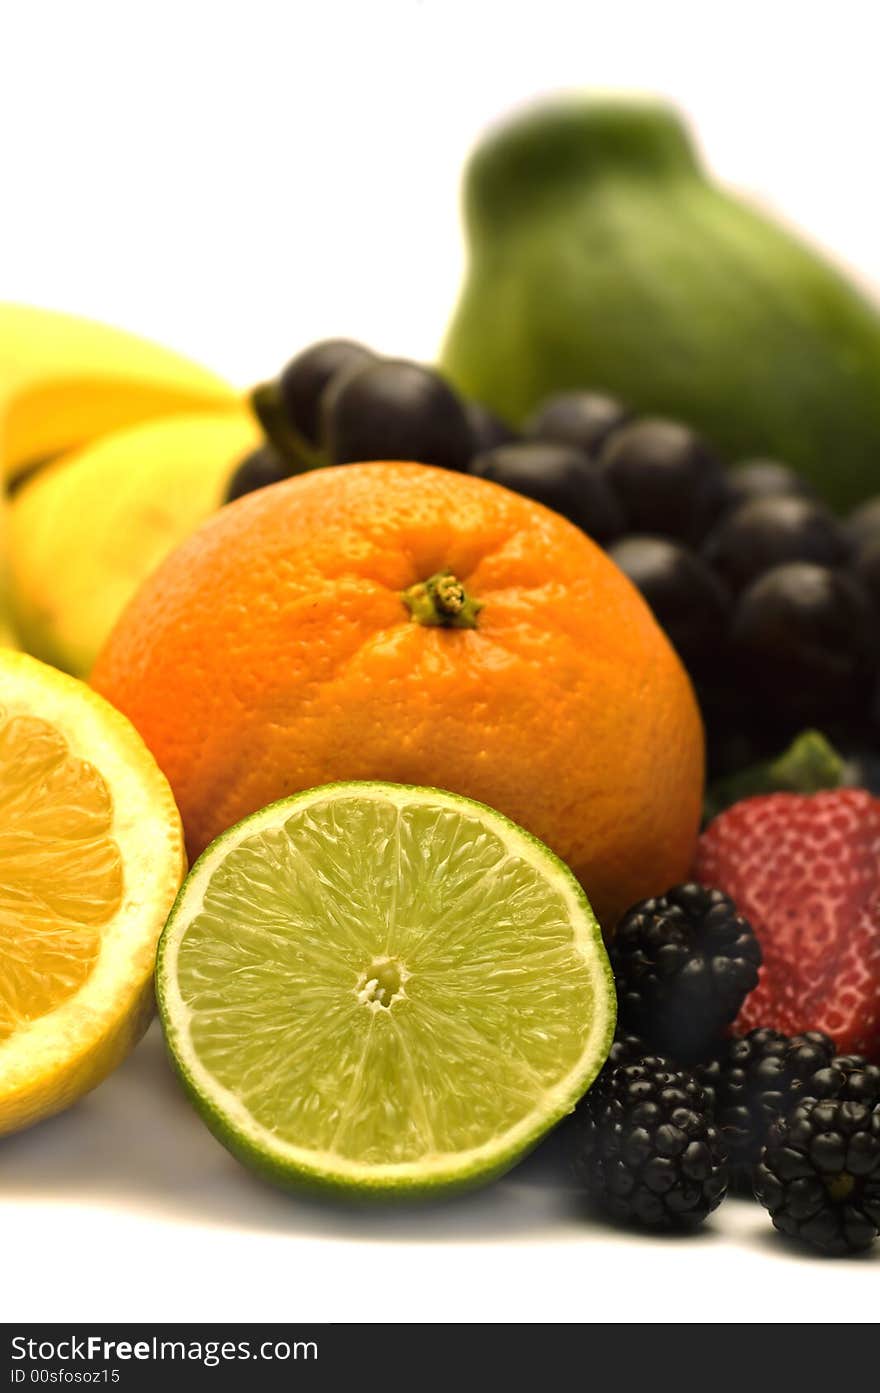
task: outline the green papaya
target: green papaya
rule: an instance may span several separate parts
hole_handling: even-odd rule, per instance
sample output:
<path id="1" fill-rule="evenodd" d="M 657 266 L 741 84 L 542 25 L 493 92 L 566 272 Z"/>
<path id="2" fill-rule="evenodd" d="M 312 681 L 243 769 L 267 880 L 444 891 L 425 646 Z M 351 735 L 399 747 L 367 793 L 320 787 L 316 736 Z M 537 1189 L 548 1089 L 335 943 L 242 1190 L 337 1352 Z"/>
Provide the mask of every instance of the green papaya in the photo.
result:
<path id="1" fill-rule="evenodd" d="M 611 391 L 640 412 L 677 417 L 703 432 L 729 462 L 756 455 L 777 457 L 801 471 L 831 504 L 842 510 L 880 490 L 880 313 L 845 277 L 790 232 L 712 183 L 702 169 L 687 130 L 675 110 L 660 102 L 586 100 L 553 103 L 514 118 L 476 149 L 465 175 L 465 218 L 470 250 L 470 268 L 442 353 L 442 365 L 459 389 L 517 425 L 543 398 L 557 391 L 583 387 Z"/>

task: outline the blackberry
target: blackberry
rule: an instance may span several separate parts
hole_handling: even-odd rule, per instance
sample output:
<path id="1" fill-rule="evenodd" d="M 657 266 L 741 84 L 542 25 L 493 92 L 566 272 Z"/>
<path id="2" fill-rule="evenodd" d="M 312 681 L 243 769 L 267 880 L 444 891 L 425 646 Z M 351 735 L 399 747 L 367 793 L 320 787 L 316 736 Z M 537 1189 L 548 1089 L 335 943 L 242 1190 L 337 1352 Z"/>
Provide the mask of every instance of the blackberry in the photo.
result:
<path id="1" fill-rule="evenodd" d="M 633 1034 L 625 1034 L 617 1033 L 612 1044 L 607 1060 L 600 1075 L 600 1079 L 610 1073 L 620 1065 L 636 1063 L 649 1053 L 643 1040 Z"/>
<path id="2" fill-rule="evenodd" d="M 727 1186 L 727 1165 L 720 1137 L 712 1121 L 708 1096 L 689 1072 L 678 1069 L 666 1059 L 648 1054 L 607 1071 L 587 1096 L 580 1116 L 575 1155 L 575 1169 L 593 1203 L 616 1219 L 659 1229 L 683 1228 L 701 1223 L 723 1200 Z"/>
<path id="3" fill-rule="evenodd" d="M 797 1090 L 800 1098 L 812 1097 L 821 1100 L 835 1099 L 874 1106 L 880 1105 L 880 1066 L 869 1063 L 863 1056 L 855 1055 L 833 1057 L 798 1085 Z"/>
<path id="4" fill-rule="evenodd" d="M 638 1063 L 648 1052 L 643 1041 L 635 1035 L 617 1033 L 605 1062 L 591 1089 L 579 1102 L 573 1112 L 564 1119 L 560 1125 L 560 1130 L 565 1130 L 569 1140 L 576 1147 L 580 1127 L 597 1092 L 619 1065 Z M 675 1065 L 669 1061 L 669 1068 L 674 1069 Z"/>
<path id="5" fill-rule="evenodd" d="M 880 1232 L 880 1106 L 839 1098 L 804 1098 L 772 1127 L 755 1174 L 755 1192 L 780 1232 L 806 1243 L 826 1255 L 844 1255 L 868 1248 Z"/>
<path id="6" fill-rule="evenodd" d="M 729 1158 L 732 1178 L 741 1182 L 749 1179 L 772 1123 L 789 1109 L 800 1086 L 828 1067 L 834 1054 L 833 1040 L 817 1031 L 791 1037 L 769 1028 L 757 1028 L 745 1035 L 725 1041 L 710 1059 L 695 1069 L 697 1079 L 713 1098 L 716 1121 Z"/>
<path id="7" fill-rule="evenodd" d="M 663 896 L 647 899 L 633 906 L 618 924 L 609 952 L 618 994 L 618 1016 L 622 1029 L 639 1034 L 653 1049 L 683 1061 L 704 1058 L 719 1041 L 726 1027 L 735 1019 L 748 992 L 757 985 L 762 950 L 751 927 L 723 892 L 691 883 L 674 887 Z"/>

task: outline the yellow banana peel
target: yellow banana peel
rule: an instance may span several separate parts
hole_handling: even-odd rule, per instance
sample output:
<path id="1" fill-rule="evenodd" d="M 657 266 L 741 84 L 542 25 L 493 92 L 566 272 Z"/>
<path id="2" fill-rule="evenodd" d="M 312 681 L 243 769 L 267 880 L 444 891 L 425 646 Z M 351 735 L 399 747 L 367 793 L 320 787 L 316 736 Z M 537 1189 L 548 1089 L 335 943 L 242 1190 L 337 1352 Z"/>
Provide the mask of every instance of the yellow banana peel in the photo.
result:
<path id="1" fill-rule="evenodd" d="M 181 412 L 239 410 L 240 394 L 220 377 L 172 351 L 127 332 L 75 316 L 17 304 L 0 304 L 0 476 L 10 481 L 50 459 L 124 426 Z"/>
<path id="2" fill-rule="evenodd" d="M 8 520 L 13 616 L 23 645 L 36 656 L 81 677 L 89 673 L 102 644 L 140 583 L 176 544 L 223 504 L 228 480 L 241 460 L 261 443 L 261 431 L 251 412 L 240 404 L 236 410 L 175 416 L 121 429 L 61 458 L 22 483 L 12 497 Z"/>

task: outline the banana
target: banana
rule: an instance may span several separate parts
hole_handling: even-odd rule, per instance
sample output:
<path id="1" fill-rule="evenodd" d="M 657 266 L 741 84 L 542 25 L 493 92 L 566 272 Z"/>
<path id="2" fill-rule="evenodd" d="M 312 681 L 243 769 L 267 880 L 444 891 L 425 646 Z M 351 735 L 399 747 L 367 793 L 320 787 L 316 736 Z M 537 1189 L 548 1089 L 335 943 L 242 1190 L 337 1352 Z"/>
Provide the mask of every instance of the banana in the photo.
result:
<path id="1" fill-rule="evenodd" d="M 178 415 L 116 431 L 51 464 L 26 481 L 13 493 L 9 514 L 9 545 L 13 616 L 22 644 L 35 655 L 80 677 L 89 674 L 99 650 L 138 585 L 166 554 L 223 503 L 227 481 L 241 459 L 260 444 L 262 437 L 257 421 L 242 404 L 234 411 Z"/>
<path id="2" fill-rule="evenodd" d="M 103 434 L 137 422 L 181 412 L 235 409 L 239 395 L 230 385 L 206 369 L 161 346 L 110 326 L 65 314 L 14 304 L 0 304 L 0 477 L 12 480 L 51 458 L 81 446 Z"/>

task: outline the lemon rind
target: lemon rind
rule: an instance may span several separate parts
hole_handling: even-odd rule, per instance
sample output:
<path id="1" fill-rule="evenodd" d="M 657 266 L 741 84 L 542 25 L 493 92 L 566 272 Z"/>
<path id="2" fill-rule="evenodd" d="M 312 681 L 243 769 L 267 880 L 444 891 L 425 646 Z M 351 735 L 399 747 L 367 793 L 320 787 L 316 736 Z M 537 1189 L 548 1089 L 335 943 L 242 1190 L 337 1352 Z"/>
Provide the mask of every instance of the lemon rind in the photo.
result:
<path id="1" fill-rule="evenodd" d="M 171 790 L 136 731 L 122 715 L 89 688 L 23 654 L 3 651 L 0 655 L 0 707 L 7 718 L 19 714 L 36 715 L 56 726 L 74 756 L 94 763 L 108 784 L 114 805 L 112 833 L 120 849 L 124 871 L 124 899 L 115 917 L 102 928 L 101 949 L 93 970 L 81 987 L 51 1012 L 31 1022 L 0 1043 L 0 1133 L 65 1105 L 86 1079 L 91 1087 L 107 1074 L 144 1027 L 150 1015 L 150 984 L 158 938 L 185 871 L 182 827 Z"/>

